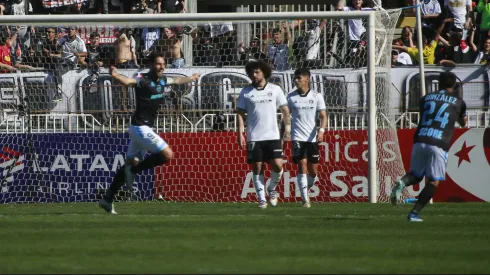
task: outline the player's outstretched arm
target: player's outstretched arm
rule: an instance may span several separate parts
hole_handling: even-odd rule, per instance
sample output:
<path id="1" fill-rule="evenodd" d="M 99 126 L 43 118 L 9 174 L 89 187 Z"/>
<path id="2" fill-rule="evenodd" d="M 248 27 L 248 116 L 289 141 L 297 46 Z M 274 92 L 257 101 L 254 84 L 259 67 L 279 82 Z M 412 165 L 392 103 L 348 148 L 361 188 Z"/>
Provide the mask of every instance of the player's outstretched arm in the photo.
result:
<path id="1" fill-rule="evenodd" d="M 119 73 L 116 68 L 117 67 L 111 66 L 110 72 L 111 76 L 121 83 L 122 85 L 127 86 L 136 86 L 137 84 L 137 80 L 133 78 L 129 78 L 123 75 L 119 74 Z"/>
<path id="2" fill-rule="evenodd" d="M 200 78 L 200 74 L 199 73 L 195 73 L 190 77 L 176 77 L 171 79 L 173 79 L 173 83 L 171 84 L 185 84 L 190 82 L 194 82 L 198 80 Z"/>
<path id="3" fill-rule="evenodd" d="M 284 131 L 283 140 L 285 141 L 289 141 L 291 136 L 291 125 L 290 114 L 289 109 L 287 105 L 285 105 L 280 107 L 280 110 L 282 114 L 282 120 L 284 124 Z"/>

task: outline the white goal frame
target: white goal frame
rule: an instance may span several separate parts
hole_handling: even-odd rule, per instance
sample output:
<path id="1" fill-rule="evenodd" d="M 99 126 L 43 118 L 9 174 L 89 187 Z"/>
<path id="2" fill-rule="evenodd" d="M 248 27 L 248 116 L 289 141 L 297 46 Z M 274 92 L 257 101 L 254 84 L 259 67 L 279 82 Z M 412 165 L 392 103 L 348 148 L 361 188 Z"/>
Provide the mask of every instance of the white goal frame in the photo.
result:
<path id="1" fill-rule="evenodd" d="M 72 15 L 39 15 L 17 16 L 0 16 L 0 24 L 9 25 L 24 25 L 47 26 L 59 25 L 62 26 L 77 26 L 81 24 L 93 23 L 97 24 L 108 23 L 113 25 L 122 24 L 137 26 L 145 26 L 146 23 L 150 24 L 161 24 L 165 22 L 174 22 L 181 25 L 184 24 L 208 23 L 210 21 L 231 21 L 240 23 L 244 23 L 252 21 L 288 20 L 315 19 L 367 19 L 366 29 L 367 33 L 367 75 L 368 113 L 368 191 L 369 199 L 370 203 L 377 203 L 377 165 L 376 126 L 375 65 L 376 60 L 375 41 L 375 30 L 376 16 L 374 11 L 357 11 L 353 12 L 345 11 L 331 11 L 329 12 L 271 12 L 249 13 L 189 13 L 167 14 L 154 14 L 150 15 L 144 14 Z"/>

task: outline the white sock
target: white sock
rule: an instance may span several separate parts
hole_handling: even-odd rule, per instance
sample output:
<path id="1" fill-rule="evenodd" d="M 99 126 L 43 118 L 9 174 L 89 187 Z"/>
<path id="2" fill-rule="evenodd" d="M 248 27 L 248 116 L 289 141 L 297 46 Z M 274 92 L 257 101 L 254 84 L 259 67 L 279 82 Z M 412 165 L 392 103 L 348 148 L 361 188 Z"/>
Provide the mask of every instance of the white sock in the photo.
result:
<path id="1" fill-rule="evenodd" d="M 308 189 L 309 189 L 314 185 L 316 176 L 314 177 L 313 177 L 309 174 L 307 175 Z"/>
<path id="2" fill-rule="evenodd" d="M 271 171 L 271 179 L 270 184 L 268 188 L 268 190 L 275 191 L 276 188 L 279 182 L 280 181 L 283 174 L 283 169 L 278 173 Z"/>
<path id="3" fill-rule="evenodd" d="M 301 196 L 304 201 L 308 198 L 308 190 L 307 185 L 308 183 L 306 174 L 298 174 L 297 179 Z"/>
<path id="4" fill-rule="evenodd" d="M 259 202 L 266 201 L 265 196 L 264 177 L 263 175 L 253 175 L 253 181 L 254 185 L 258 198 Z"/>

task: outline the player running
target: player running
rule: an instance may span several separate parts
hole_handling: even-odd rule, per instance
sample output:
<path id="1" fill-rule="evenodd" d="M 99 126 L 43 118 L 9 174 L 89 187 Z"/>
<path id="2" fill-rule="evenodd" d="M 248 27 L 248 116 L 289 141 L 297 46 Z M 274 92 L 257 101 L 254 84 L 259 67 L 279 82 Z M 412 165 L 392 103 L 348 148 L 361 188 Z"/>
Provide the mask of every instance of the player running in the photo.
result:
<path id="1" fill-rule="evenodd" d="M 424 208 L 434 195 L 437 187 L 440 181 L 445 179 L 447 160 L 447 153 L 450 147 L 450 142 L 453 136 L 456 121 L 463 127 L 465 126 L 467 121 L 466 112 L 466 103 L 455 94 L 454 88 L 456 84 L 456 75 L 450 72 L 441 72 L 439 78 L 440 92 L 428 94 L 421 98 L 419 108 L 421 118 L 414 136 L 414 144 L 412 148 L 410 171 L 397 181 L 391 194 L 391 200 L 392 204 L 396 204 L 400 199 L 404 187 L 419 183 L 425 176 L 429 182 L 420 193 L 417 201 L 413 209 L 408 215 L 408 220 L 412 222 L 422 222 L 423 220 L 419 218 L 420 211 Z"/>
<path id="2" fill-rule="evenodd" d="M 168 78 L 163 74 L 165 66 L 165 59 L 163 53 L 153 53 L 147 58 L 149 59 L 150 69 L 148 73 L 138 75 L 136 78 L 129 78 L 122 75 L 117 72 L 115 67 L 111 67 L 111 76 L 125 86 L 135 86 L 136 110 L 133 115 L 129 129 L 129 135 L 131 139 L 127 153 L 126 164 L 117 171 L 112 183 L 104 196 L 99 202 L 99 206 L 109 213 L 116 214 L 113 204 L 113 200 L 115 195 L 125 182 L 128 190 L 132 190 L 133 184 L 136 174 L 163 164 L 171 160 L 173 156 L 173 152 L 167 143 L 156 133 L 152 129 L 163 95 L 165 86 L 176 84 L 183 84 L 196 81 L 199 79 L 200 74 L 196 73 L 189 77 L 184 77 Z M 143 159 L 147 151 L 151 152 L 151 156 Z"/>
<path id="3" fill-rule="evenodd" d="M 291 130 L 290 120 L 286 97 L 282 88 L 274 84 L 268 83 L 267 81 L 271 75 L 271 69 L 267 63 L 263 61 L 255 61 L 249 63 L 245 66 L 245 70 L 250 79 L 252 79 L 252 84 L 241 90 L 237 103 L 238 123 L 238 143 L 241 149 L 247 146 L 248 156 L 248 163 L 253 165 L 253 181 L 259 202 L 259 207 L 263 209 L 267 208 L 267 204 L 265 195 L 264 176 L 265 162 L 270 163 L 272 167 L 270 184 L 268 190 L 270 205 L 277 206 L 278 196 L 275 189 L 283 174 L 283 153 L 277 121 L 277 110 L 279 106 L 285 125 L 285 130 L 284 139 L 288 140 L 290 136 Z M 247 113 L 247 143 L 243 134 L 244 128 L 244 117 Z"/>
<path id="4" fill-rule="evenodd" d="M 318 142 L 323 141 L 323 136 L 328 120 L 326 112 L 326 107 L 324 99 L 320 93 L 310 89 L 310 80 L 311 74 L 308 68 L 300 68 L 295 71 L 294 78 L 297 89 L 287 95 L 287 99 L 292 118 L 291 122 L 292 126 L 292 134 L 291 132 L 293 161 L 298 165 L 298 173 L 297 180 L 302 199 L 303 207 L 308 208 L 312 207 L 308 196 L 308 191 L 314 184 L 318 169 L 319 153 Z M 316 126 L 317 113 L 320 117 L 320 127 L 317 131 Z"/>

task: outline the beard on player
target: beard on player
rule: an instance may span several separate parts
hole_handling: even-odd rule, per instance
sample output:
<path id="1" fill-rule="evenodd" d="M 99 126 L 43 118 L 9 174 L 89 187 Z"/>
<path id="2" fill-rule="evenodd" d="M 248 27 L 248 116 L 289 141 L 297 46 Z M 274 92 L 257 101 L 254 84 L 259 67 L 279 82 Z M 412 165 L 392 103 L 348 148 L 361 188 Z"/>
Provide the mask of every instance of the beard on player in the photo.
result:
<path id="1" fill-rule="evenodd" d="M 246 64 L 245 69 L 246 72 L 249 77 L 252 81 L 253 86 L 260 86 L 270 78 L 271 74 L 271 68 L 269 64 L 262 60 L 258 60 L 260 61 L 253 61 Z"/>

